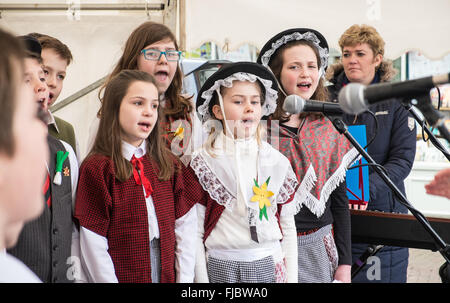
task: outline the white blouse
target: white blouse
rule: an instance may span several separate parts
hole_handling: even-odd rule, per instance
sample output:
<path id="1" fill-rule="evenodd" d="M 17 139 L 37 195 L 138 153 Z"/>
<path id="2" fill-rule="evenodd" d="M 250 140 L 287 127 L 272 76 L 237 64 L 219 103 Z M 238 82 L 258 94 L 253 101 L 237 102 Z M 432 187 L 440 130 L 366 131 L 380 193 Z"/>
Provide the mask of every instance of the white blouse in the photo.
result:
<path id="1" fill-rule="evenodd" d="M 239 261 L 252 261 L 272 255 L 276 262 L 286 258 L 289 282 L 297 282 L 297 242 L 294 213 L 280 216 L 280 223 L 283 229 L 282 235 L 275 213 L 268 210 L 267 214 L 270 220 L 256 218 L 257 224 L 258 243 L 251 239 L 248 215 L 249 207 L 255 207 L 249 199 L 253 194 L 252 188 L 258 173 L 261 169 L 258 165 L 258 156 L 260 148 L 255 138 L 244 140 L 233 140 L 222 133 L 215 140 L 214 151 L 220 154 L 230 155 L 230 162 L 224 163 L 223 159 L 209 157 L 205 151 L 200 152 L 207 165 L 225 185 L 229 191 L 237 197 L 232 203 L 224 203 L 225 209 L 220 218 L 203 245 L 203 240 L 205 213 L 205 206 L 197 204 L 198 216 L 198 224 L 199 236 L 197 240 L 197 249 L 196 282 L 209 282 L 206 269 L 207 255 L 219 257 L 227 257 Z M 288 160 L 284 161 L 284 156 L 275 151 L 270 150 L 274 156 L 273 160 L 282 159 L 283 164 L 278 167 L 280 171 L 273 170 L 272 177 L 267 190 L 271 190 L 271 184 L 281 184 L 291 168 Z M 258 182 L 259 186 L 265 182 L 260 176 Z M 276 205 L 275 197 L 271 198 L 271 203 Z M 227 181 L 234 179 L 236 183 Z M 231 165 L 236 169 L 230 170 Z"/>

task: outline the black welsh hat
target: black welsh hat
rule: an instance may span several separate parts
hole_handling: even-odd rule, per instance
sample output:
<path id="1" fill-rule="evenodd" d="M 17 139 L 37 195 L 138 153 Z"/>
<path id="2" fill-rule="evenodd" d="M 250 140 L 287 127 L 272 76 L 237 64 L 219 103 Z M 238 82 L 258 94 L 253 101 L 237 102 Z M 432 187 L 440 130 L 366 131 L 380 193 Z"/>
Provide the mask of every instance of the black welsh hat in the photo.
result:
<path id="1" fill-rule="evenodd" d="M 196 104 L 197 113 L 201 121 L 204 122 L 210 118 L 212 114 L 210 111 L 210 102 L 217 89 L 220 89 L 221 86 L 228 87 L 232 87 L 232 81 L 247 81 L 254 82 L 257 80 L 263 85 L 265 98 L 262 107 L 262 115 L 265 116 L 270 115 L 276 108 L 277 93 L 278 87 L 276 79 L 272 72 L 262 65 L 252 62 L 235 62 L 225 64 L 205 81 L 198 94 Z"/>
<path id="2" fill-rule="evenodd" d="M 326 70 L 328 65 L 328 61 L 329 47 L 327 42 L 323 35 L 319 32 L 313 29 L 305 28 L 293 28 L 281 32 L 272 37 L 263 47 L 257 59 L 257 63 L 261 64 L 267 67 L 270 63 L 273 56 L 281 47 L 289 42 L 299 40 L 306 40 L 311 42 L 315 45 L 318 50 L 320 56 L 321 62 L 320 68 L 324 71 Z"/>

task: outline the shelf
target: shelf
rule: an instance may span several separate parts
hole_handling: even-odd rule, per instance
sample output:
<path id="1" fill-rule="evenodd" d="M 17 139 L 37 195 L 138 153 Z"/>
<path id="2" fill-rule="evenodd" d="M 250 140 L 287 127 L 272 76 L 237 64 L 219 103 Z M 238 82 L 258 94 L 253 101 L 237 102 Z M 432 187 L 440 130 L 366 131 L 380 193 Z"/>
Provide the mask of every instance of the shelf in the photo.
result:
<path id="1" fill-rule="evenodd" d="M 449 168 L 450 168 L 450 163 L 448 162 L 435 162 L 419 161 L 415 161 L 414 160 L 412 169 L 415 170 L 429 170 L 436 171 L 436 172 L 442 169 Z"/>

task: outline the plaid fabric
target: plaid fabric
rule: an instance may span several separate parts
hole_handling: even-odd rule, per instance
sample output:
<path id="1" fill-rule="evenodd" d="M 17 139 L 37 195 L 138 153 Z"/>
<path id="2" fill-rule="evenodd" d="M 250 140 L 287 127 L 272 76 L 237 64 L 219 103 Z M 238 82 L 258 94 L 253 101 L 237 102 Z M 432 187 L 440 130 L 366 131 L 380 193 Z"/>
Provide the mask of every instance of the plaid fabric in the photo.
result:
<path id="1" fill-rule="evenodd" d="M 331 229 L 331 224 L 323 227 L 314 233 L 298 237 L 298 283 L 329 283 L 333 281 L 335 272 L 338 265 L 338 255 Z"/>
<path id="2" fill-rule="evenodd" d="M 227 260 L 217 259 L 219 258 L 208 257 L 208 262 L 207 266 L 209 282 L 212 283 L 275 283 L 276 281 L 275 264 L 272 256 L 269 256 L 262 259 L 250 262 Z"/>
<path id="3" fill-rule="evenodd" d="M 75 217 L 79 220 L 80 225 L 108 239 L 109 253 L 114 263 L 116 275 L 119 281 L 131 283 L 140 282 L 151 282 L 151 273 L 148 222 L 147 211 L 142 186 L 136 184 L 132 176 L 126 182 L 119 182 L 115 177 L 114 165 L 110 158 L 100 155 L 92 155 L 84 160 L 80 168 L 80 173 L 75 210 Z M 175 220 L 187 213 L 190 209 L 203 194 L 193 172 L 183 166 L 180 173 L 174 175 L 169 181 L 160 181 L 157 177 L 157 165 L 147 157 L 143 158 L 145 176 L 149 179 L 154 189 L 152 196 L 156 212 L 160 234 L 161 266 L 161 283 L 175 282 Z"/>
<path id="4" fill-rule="evenodd" d="M 279 151 L 288 158 L 296 175 L 299 182 L 303 180 L 306 173 L 311 164 L 313 165 L 317 178 L 315 185 L 311 192 L 316 199 L 320 200 L 320 196 L 325 183 L 336 171 L 342 163 L 343 158 L 349 151 L 352 147 L 350 143 L 343 135 L 339 134 L 330 121 L 324 117 L 317 119 L 312 115 L 308 115 L 305 119 L 304 123 L 300 128 L 298 134 L 294 134 L 282 126 L 279 127 Z M 268 121 L 268 137 L 276 131 L 270 131 L 273 124 L 271 118 Z M 274 141 L 277 138 L 269 138 Z"/>
<path id="5" fill-rule="evenodd" d="M 160 283 L 161 278 L 161 260 L 160 247 L 160 243 L 159 239 L 154 238 L 150 243 L 150 248 L 151 268 L 151 275 L 152 283 Z"/>
<path id="6" fill-rule="evenodd" d="M 221 205 L 220 205 L 209 197 L 209 195 L 205 192 L 207 196 L 206 203 L 200 203 L 205 205 L 206 207 L 205 213 L 204 232 L 203 242 L 205 242 L 209 235 L 210 234 L 220 218 L 221 215 L 225 209 L 225 207 Z"/>

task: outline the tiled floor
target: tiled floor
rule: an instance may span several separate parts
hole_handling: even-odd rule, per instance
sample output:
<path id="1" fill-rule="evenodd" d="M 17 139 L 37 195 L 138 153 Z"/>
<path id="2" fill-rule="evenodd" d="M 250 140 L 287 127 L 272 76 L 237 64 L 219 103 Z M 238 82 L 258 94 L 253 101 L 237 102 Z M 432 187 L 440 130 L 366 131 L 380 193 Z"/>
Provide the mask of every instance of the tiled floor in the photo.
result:
<path id="1" fill-rule="evenodd" d="M 407 275 L 407 283 L 441 283 L 441 279 L 439 275 L 439 270 L 440 266 L 444 263 L 444 259 L 442 255 L 438 252 L 434 252 L 429 250 L 418 249 L 414 249 L 410 248 L 409 251 L 410 255 L 409 259 L 409 263 Z"/>

